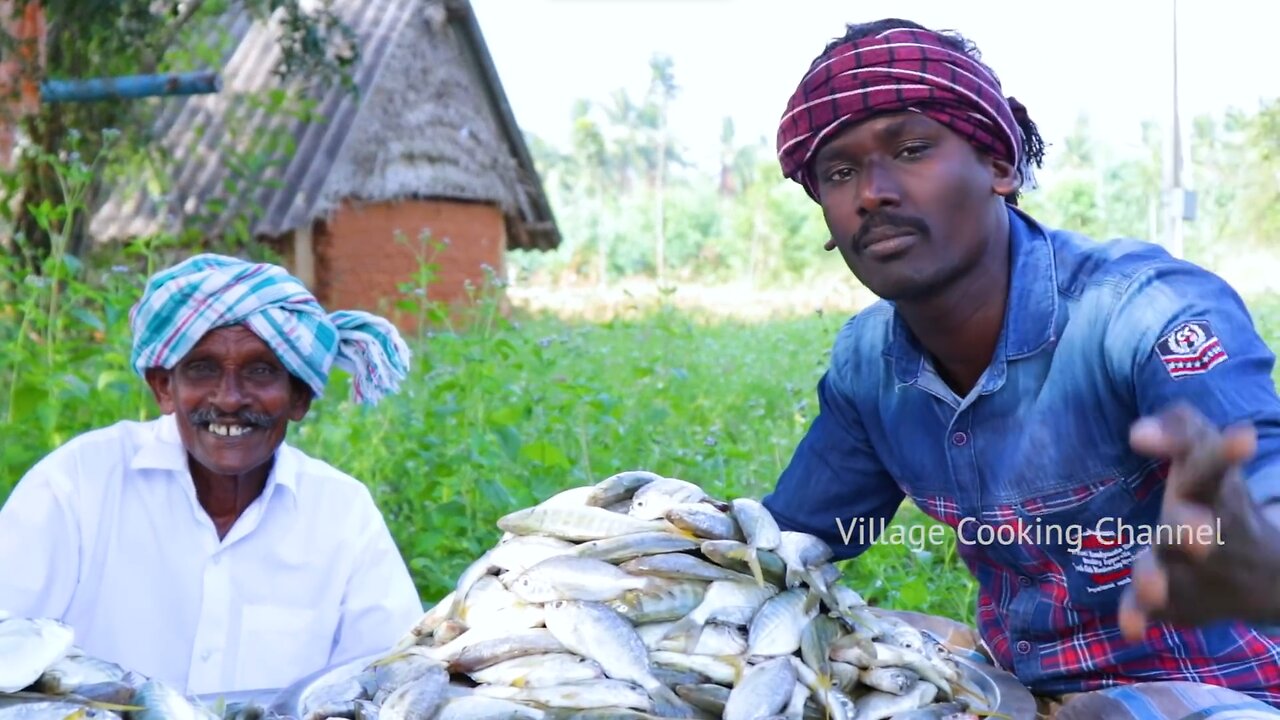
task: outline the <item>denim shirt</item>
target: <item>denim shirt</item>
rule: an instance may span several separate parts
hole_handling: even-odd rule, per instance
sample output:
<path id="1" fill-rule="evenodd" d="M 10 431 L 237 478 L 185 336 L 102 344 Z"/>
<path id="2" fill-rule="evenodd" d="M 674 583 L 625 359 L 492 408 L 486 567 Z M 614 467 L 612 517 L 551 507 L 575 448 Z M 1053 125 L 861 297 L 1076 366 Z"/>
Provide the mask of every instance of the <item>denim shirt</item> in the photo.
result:
<path id="1" fill-rule="evenodd" d="M 1035 691 L 1050 694 L 1092 690 L 1124 682 L 1180 679 L 1225 685 L 1280 706 L 1280 632 L 1230 622 L 1194 629 L 1154 624 L 1141 643 L 1126 642 L 1117 628 L 1118 600 L 1129 582 L 1133 557 L 1155 537 L 1167 465 L 1134 453 L 1127 442 L 1132 422 L 1178 401 L 1189 402 L 1219 427 L 1247 419 L 1258 429 L 1258 453 L 1245 469 L 1251 493 L 1262 504 L 1280 498 L 1280 404 L 1271 375 L 1275 357 L 1261 339 L 1240 296 L 1222 279 L 1149 243 L 1126 240 L 1098 243 L 1074 233 L 1045 227 L 1010 207 L 1011 279 L 1005 320 L 992 361 L 971 392 L 963 398 L 951 390 L 889 302 L 879 301 L 848 320 L 835 339 L 830 364 L 817 386 L 819 412 L 765 503 L 783 528 L 807 532 L 827 540 L 840 560 L 860 555 L 907 496 L 928 515 L 956 529 L 957 551 L 978 582 L 978 629 L 995 660 Z M 1188 540 L 1167 530 L 1161 539 Z"/>

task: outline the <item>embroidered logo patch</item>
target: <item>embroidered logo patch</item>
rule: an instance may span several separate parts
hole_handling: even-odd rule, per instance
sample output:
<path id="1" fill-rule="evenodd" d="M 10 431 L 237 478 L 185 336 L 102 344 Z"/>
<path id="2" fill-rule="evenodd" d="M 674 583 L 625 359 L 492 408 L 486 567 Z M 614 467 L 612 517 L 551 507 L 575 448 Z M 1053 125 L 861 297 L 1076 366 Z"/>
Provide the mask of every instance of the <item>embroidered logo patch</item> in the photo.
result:
<path id="1" fill-rule="evenodd" d="M 1207 321 L 1197 320 L 1183 323 L 1174 329 L 1157 343 L 1156 351 L 1170 375 L 1175 379 L 1202 374 L 1228 359 L 1225 349 Z"/>
<path id="2" fill-rule="evenodd" d="M 1127 538 L 1123 533 L 1108 532 L 1103 533 L 1091 529 L 1082 536 L 1079 547 L 1071 552 L 1077 557 L 1072 564 L 1075 570 L 1087 576 L 1093 583 L 1085 588 L 1090 594 L 1103 592 L 1121 586 L 1127 585 L 1131 582 L 1132 565 L 1136 556 L 1135 542 L 1131 532 Z"/>

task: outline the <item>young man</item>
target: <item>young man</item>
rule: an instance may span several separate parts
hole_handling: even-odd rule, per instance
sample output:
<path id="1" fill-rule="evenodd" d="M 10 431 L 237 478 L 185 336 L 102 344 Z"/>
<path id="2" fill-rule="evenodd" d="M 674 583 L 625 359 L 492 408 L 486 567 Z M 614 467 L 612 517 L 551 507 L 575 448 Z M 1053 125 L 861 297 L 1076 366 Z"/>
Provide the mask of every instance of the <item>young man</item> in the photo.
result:
<path id="1" fill-rule="evenodd" d="M 1041 224 L 1015 207 L 1017 195 L 1044 149 L 1033 123 L 964 38 L 891 19 L 852 27 L 814 60 L 786 107 L 777 138 L 781 168 L 821 206 L 835 248 L 861 282 L 883 299 L 850 319 L 835 341 L 830 366 L 818 385 L 819 413 L 766 503 L 784 527 L 820 535 L 844 559 L 863 553 L 873 536 L 848 530 L 856 524 L 878 529 L 908 496 L 928 514 L 956 529 L 960 554 L 979 583 L 978 630 L 990 656 L 1042 697 L 1072 695 L 1059 717 L 1210 717 L 1222 707 L 1249 706 L 1270 716 L 1280 704 L 1280 633 L 1247 623 L 1280 616 L 1280 512 L 1280 405 L 1271 376 L 1274 359 L 1237 294 L 1221 279 L 1146 242 L 1101 243 Z"/>
<path id="2" fill-rule="evenodd" d="M 421 617 L 422 605 L 408 571 L 366 486 L 285 443 L 288 422 L 300 422 L 323 391 L 333 362 L 351 371 L 355 400 L 373 403 L 396 388 L 408 369 L 409 352 L 392 324 L 361 311 L 326 313 L 302 284 L 281 267 L 201 254 L 152 277 L 132 315 L 134 368 L 149 385 L 164 416 L 148 422 L 124 421 L 80 435 L 43 458 L 18 484 L 0 513 L 0 609 L 19 616 L 56 618 L 70 625 L 83 651 L 194 694 L 283 687 L 319 668 L 388 650 Z"/>

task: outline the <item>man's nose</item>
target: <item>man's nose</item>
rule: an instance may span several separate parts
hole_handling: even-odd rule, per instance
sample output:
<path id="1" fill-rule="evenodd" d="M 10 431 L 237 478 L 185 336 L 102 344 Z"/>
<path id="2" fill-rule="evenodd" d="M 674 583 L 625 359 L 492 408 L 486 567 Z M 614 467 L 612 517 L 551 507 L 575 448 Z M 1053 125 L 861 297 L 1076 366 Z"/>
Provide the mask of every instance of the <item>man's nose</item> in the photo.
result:
<path id="1" fill-rule="evenodd" d="M 220 410 L 227 411 L 237 411 L 244 405 L 245 399 L 239 373 L 229 371 L 223 373 L 217 386 L 211 402 Z"/>
<path id="2" fill-rule="evenodd" d="M 858 175 L 858 194 L 859 214 L 864 215 L 872 214 L 888 206 L 897 206 L 900 202 L 900 193 L 896 180 L 891 171 L 883 167 L 881 163 L 873 161 L 867 163 Z"/>

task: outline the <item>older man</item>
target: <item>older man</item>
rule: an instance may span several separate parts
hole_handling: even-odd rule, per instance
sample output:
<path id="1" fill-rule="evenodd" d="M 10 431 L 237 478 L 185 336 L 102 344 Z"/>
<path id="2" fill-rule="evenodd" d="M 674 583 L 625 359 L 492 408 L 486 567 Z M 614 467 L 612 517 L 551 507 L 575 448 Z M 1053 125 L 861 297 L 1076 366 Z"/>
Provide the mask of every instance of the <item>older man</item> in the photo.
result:
<path id="1" fill-rule="evenodd" d="M 325 312 L 302 284 L 278 266 L 200 254 L 152 277 L 132 314 L 134 368 L 149 384 L 163 416 L 147 422 L 124 421 L 80 435 L 43 458 L 18 484 L 0 513 L 0 608 L 18 615 L 58 618 L 74 627 L 77 644 L 89 653 L 196 694 L 279 687 L 326 666 L 388 649 L 417 620 L 423 609 L 405 565 L 365 485 L 284 442 L 289 422 L 302 421 L 314 399 L 322 396 L 333 363 L 351 372 L 355 400 L 370 403 L 397 389 L 411 356 L 392 324 L 363 312 Z"/>
<path id="2" fill-rule="evenodd" d="M 1280 504 L 1280 405 L 1271 376 L 1274 359 L 1237 294 L 1218 277 L 1145 242 L 1102 243 L 1041 224 L 1014 205 L 1044 147 L 1023 106 L 1004 96 L 999 80 L 968 41 L 902 19 L 852 26 L 813 61 L 788 104 L 777 135 L 781 167 L 822 209 L 834 248 L 862 283 L 883 299 L 849 319 L 835 341 L 829 368 L 818 384 L 819 412 L 766 502 L 784 527 L 823 536 L 842 559 L 863 553 L 874 534 L 849 529 L 881 526 L 905 497 L 957 532 L 959 553 L 978 582 L 977 629 L 990 657 L 1045 698 L 1068 696 L 1059 718 L 1150 718 L 1276 716 L 1280 700 L 1280 631 L 1247 623 L 1280 616 Z"/>

